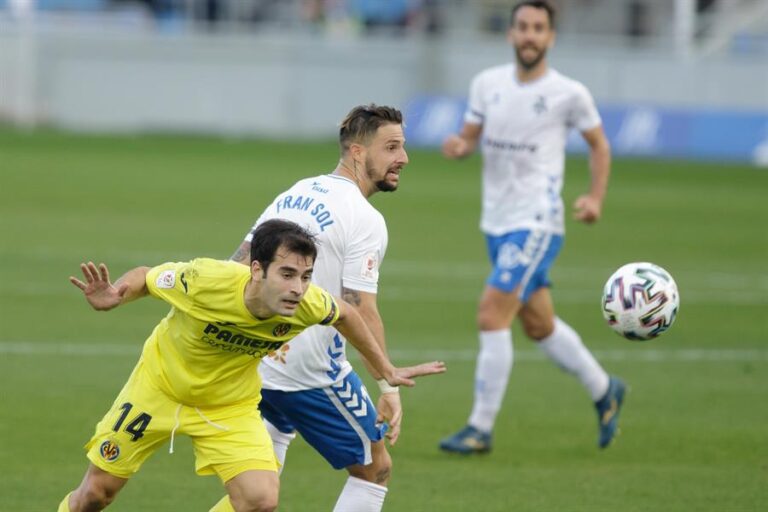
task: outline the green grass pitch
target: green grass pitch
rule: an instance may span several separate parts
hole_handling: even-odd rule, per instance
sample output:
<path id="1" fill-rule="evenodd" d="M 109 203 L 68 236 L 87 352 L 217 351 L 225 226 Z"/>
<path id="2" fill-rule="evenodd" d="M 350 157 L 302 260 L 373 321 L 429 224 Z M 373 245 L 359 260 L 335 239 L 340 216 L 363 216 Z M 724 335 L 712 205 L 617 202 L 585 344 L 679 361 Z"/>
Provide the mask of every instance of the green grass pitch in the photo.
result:
<path id="1" fill-rule="evenodd" d="M 386 511 L 768 511 L 768 206 L 768 171 L 730 164 L 616 159 L 603 220 L 593 227 L 568 221 L 566 244 L 552 274 L 557 312 L 578 330 L 609 371 L 623 376 L 630 386 L 618 441 L 604 452 L 596 448 L 596 417 L 589 399 L 576 381 L 542 359 L 531 343 L 515 328 L 516 361 L 490 456 L 463 458 L 439 453 L 437 440 L 465 424 L 471 403 L 476 342 L 474 308 L 489 266 L 479 231 L 479 158 L 450 163 L 434 152 L 413 150 L 397 193 L 376 195 L 372 201 L 386 216 L 391 236 L 380 283 L 380 304 L 394 361 L 403 365 L 434 357 L 447 360 L 449 371 L 402 392 L 405 410 L 402 438 L 391 451 L 395 462 Z M 148 333 L 167 308 L 151 298 L 108 313 L 92 312 L 67 279 L 84 259 L 108 262 L 115 277 L 133 266 L 203 256 L 228 258 L 271 197 L 301 177 L 332 171 L 338 156 L 336 145 L 226 140 L 200 137 L 99 137 L 0 130 L 0 390 L 1 512 L 54 511 L 62 496 L 78 484 L 87 465 L 82 446 L 126 379 Z M 612 333 L 602 320 L 598 301 L 604 280 L 621 264 L 644 259 L 662 265 L 678 280 L 682 306 L 675 326 L 660 338 L 647 343 L 631 343 Z M 173 456 L 162 448 L 130 482 L 110 511 L 206 511 L 224 493 L 217 478 L 195 476 L 190 441 L 181 439 Z M 333 470 L 301 440 L 290 449 L 282 482 L 280 511 L 330 511 L 347 475 Z M 568 206 L 589 182 L 585 159 L 569 158 L 565 194 Z"/>

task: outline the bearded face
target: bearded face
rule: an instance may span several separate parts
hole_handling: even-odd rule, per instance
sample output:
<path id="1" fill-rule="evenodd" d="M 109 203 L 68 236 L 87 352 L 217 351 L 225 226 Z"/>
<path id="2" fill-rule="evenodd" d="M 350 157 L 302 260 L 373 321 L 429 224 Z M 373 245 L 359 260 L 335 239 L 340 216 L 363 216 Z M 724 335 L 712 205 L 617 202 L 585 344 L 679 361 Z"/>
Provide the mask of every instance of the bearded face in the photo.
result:
<path id="1" fill-rule="evenodd" d="M 518 64 L 525 69 L 528 70 L 535 68 L 544 58 L 547 52 L 547 48 L 540 48 L 531 43 L 520 47 L 515 47 L 515 51 Z"/>
<path id="2" fill-rule="evenodd" d="M 554 42 L 555 34 L 550 22 L 547 12 L 543 9 L 526 6 L 518 9 L 513 23 L 508 32 L 508 39 L 515 49 L 516 59 L 519 66 L 526 70 L 530 70 L 535 68 L 544 61 L 548 50 Z"/>
<path id="3" fill-rule="evenodd" d="M 389 192 L 394 191 L 398 188 L 401 171 L 408 162 L 408 157 L 404 147 L 405 141 L 401 126 L 397 124 L 387 124 L 380 127 L 370 143 L 366 146 L 365 167 L 368 180 L 376 187 L 377 191 Z"/>
<path id="4" fill-rule="evenodd" d="M 388 169 L 377 169 L 376 165 L 371 157 L 369 155 L 366 159 L 366 166 L 368 177 L 376 187 L 378 191 L 385 192 L 395 191 L 398 187 L 399 183 L 399 175 L 403 165 L 396 163 L 390 164 Z"/>

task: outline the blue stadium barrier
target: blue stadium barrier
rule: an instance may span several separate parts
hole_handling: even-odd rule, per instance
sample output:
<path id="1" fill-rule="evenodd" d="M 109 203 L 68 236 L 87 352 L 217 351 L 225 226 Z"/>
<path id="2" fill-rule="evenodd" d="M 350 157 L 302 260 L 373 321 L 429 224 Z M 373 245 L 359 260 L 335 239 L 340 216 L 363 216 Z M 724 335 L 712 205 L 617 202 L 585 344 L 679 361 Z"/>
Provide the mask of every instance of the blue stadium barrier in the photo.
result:
<path id="1" fill-rule="evenodd" d="M 110 0 L 36 0 L 35 6 L 36 10 L 45 11 L 81 11 L 85 12 L 90 11 L 105 11 L 110 5 Z M 10 9 L 9 0 L 0 0 L 0 10 Z"/>
<path id="2" fill-rule="evenodd" d="M 56 11 L 102 11 L 108 8 L 109 2 L 108 0 L 37 0 L 36 4 L 37 10 Z"/>
<path id="3" fill-rule="evenodd" d="M 600 105 L 599 108 L 607 135 L 615 155 L 624 155 L 750 162 L 768 167 L 768 112 L 755 112 L 697 109 L 679 109 L 646 105 Z M 425 147 L 438 147 L 448 134 L 457 132 L 461 127 L 467 99 L 448 96 L 418 96 L 408 103 L 404 111 L 405 119 L 405 133 L 409 145 Z M 571 132 L 567 148 L 570 153 L 584 153 L 587 147 L 577 132 Z"/>

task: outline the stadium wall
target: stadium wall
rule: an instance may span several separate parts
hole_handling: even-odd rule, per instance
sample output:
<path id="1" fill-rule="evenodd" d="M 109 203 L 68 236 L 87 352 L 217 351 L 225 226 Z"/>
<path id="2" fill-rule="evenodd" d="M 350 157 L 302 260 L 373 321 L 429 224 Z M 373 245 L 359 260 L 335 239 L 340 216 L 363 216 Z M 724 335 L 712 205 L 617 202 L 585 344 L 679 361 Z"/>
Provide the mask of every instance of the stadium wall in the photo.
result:
<path id="1" fill-rule="evenodd" d="M 372 101 L 403 106 L 423 94 L 463 97 L 472 76 L 481 69 L 510 60 L 511 51 L 501 39 L 372 39 L 317 37 L 304 33 L 261 33 L 237 36 L 162 34 L 108 29 L 83 31 L 10 25 L 0 31 L 0 116 L 13 122 L 31 124 L 44 123 L 76 130 L 122 132 L 157 130 L 274 137 L 327 138 L 350 105 Z M 768 68 L 760 57 L 737 56 L 681 60 L 663 49 L 614 48 L 598 44 L 574 48 L 563 38 L 551 57 L 552 64 L 565 73 L 580 79 L 591 89 L 600 106 L 652 105 L 660 108 L 715 109 L 764 115 L 768 110 Z"/>

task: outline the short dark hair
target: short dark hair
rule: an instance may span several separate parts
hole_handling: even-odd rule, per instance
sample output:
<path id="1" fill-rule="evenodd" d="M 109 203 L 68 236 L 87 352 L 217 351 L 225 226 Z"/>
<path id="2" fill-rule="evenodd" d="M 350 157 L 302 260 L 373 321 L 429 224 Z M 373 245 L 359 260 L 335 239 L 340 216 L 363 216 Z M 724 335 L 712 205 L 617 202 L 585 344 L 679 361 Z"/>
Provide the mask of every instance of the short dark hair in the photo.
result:
<path id="1" fill-rule="evenodd" d="M 362 105 L 354 107 L 347 115 L 341 123 L 339 135 L 339 141 L 342 154 L 349 150 L 351 143 L 358 143 L 367 144 L 379 128 L 381 126 L 385 124 L 402 124 L 402 113 L 395 108 L 386 106 L 378 106 L 372 103 L 368 105 Z"/>
<path id="2" fill-rule="evenodd" d="M 302 256 L 309 257 L 314 261 L 317 255 L 317 249 L 314 236 L 307 230 L 295 223 L 278 219 L 273 219 L 262 223 L 253 231 L 250 250 L 251 262 L 256 261 L 260 263 L 265 275 L 269 266 L 273 260 L 278 249 L 283 247 L 292 253 L 296 253 Z"/>
<path id="3" fill-rule="evenodd" d="M 524 0 L 519 2 L 512 8 L 510 22 L 510 26 L 514 25 L 517 12 L 523 7 L 532 7 L 538 9 L 542 9 L 547 12 L 550 26 L 553 30 L 555 27 L 556 9 L 548 0 Z"/>

